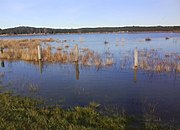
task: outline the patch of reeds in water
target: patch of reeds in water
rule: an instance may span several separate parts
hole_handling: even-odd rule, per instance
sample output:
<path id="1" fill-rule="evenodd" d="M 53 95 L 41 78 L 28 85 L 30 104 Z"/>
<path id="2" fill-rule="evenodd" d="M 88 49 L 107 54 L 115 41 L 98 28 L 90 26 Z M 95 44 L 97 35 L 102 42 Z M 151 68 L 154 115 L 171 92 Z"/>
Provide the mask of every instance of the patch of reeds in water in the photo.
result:
<path id="1" fill-rule="evenodd" d="M 180 59 L 178 58 L 180 55 L 180 54 L 176 53 L 168 53 L 170 54 L 163 52 L 159 52 L 156 50 L 152 49 L 150 50 L 143 50 L 138 52 L 140 52 L 139 59 L 139 68 L 143 69 L 144 70 L 154 71 L 159 72 L 180 72 Z"/>
<path id="2" fill-rule="evenodd" d="M 45 62 L 51 62 L 68 63 L 72 63 L 76 60 L 75 59 L 76 54 L 74 53 L 74 49 L 65 49 L 70 46 L 68 44 L 64 47 L 66 48 L 60 47 L 54 48 L 52 47 L 48 44 L 45 42 L 53 42 L 56 40 L 50 39 L 27 39 L 15 40 L 11 39 L 13 40 L 0 40 L 0 47 L 3 48 L 3 52 L 4 53 L 0 54 L 0 59 L 13 60 L 14 60 L 35 61 L 36 63 L 39 59 L 38 58 L 38 53 L 37 46 L 40 45 L 42 44 L 40 43 L 46 43 L 42 47 L 41 54 L 42 52 L 42 61 Z M 85 65 L 87 66 L 91 66 L 93 65 L 99 68 L 99 67 L 104 66 L 111 66 L 113 63 L 113 58 L 105 58 L 105 59 L 99 54 L 86 48 L 84 50 L 83 47 L 81 53 L 79 53 L 79 61 L 78 59 L 79 64 Z M 55 49 L 55 51 L 52 50 Z"/>

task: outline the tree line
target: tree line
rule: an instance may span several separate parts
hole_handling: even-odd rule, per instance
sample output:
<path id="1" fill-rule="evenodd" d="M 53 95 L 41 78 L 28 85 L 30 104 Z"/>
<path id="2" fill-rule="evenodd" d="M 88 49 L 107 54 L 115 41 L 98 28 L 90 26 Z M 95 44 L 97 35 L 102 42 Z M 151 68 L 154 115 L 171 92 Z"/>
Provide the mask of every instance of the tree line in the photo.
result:
<path id="1" fill-rule="evenodd" d="M 0 35 L 9 35 L 26 34 L 49 34 L 66 33 L 99 33 L 122 32 L 180 32 L 180 26 L 156 26 L 146 27 L 138 26 L 120 27 L 106 27 L 88 28 L 70 29 L 60 29 L 46 28 L 42 28 L 28 27 L 23 26 L 19 27 L 3 29 L 0 29 Z"/>

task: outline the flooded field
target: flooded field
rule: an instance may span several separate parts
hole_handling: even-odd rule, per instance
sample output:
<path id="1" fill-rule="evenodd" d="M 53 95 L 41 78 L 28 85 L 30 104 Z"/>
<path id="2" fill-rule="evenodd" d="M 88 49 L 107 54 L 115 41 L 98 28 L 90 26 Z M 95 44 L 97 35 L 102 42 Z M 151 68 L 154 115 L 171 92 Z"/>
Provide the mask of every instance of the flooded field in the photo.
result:
<path id="1" fill-rule="evenodd" d="M 84 106 L 93 101 L 99 103 L 104 110 L 116 112 L 123 112 L 130 114 L 141 116 L 150 113 L 155 114 L 158 118 L 176 123 L 180 122 L 180 39 L 180 33 L 134 33 L 116 34 L 110 33 L 112 34 L 65 34 L 37 36 L 0 36 L 1 43 L 0 48 L 5 43 L 4 40 L 38 39 L 52 39 L 49 41 L 41 41 L 40 43 L 44 57 L 40 63 L 36 58 L 37 52 L 31 53 L 36 55 L 29 58 L 32 60 L 19 59 L 15 56 L 14 47 L 8 50 L 8 46 L 0 56 L 1 58 L 0 77 L 0 81 L 1 91 L 12 91 L 18 94 L 43 99 L 44 99 L 48 105 L 59 104 L 64 107 L 80 106 Z M 72 61 L 74 59 L 72 51 L 76 43 L 79 49 L 79 61 L 77 62 Z M 134 69 L 134 51 L 136 48 L 138 52 L 138 67 Z M 21 51 L 23 53 L 29 54 L 28 51 L 25 52 Z M 61 54 L 61 58 L 57 57 Z M 1 57 L 2 55 L 6 57 Z"/>

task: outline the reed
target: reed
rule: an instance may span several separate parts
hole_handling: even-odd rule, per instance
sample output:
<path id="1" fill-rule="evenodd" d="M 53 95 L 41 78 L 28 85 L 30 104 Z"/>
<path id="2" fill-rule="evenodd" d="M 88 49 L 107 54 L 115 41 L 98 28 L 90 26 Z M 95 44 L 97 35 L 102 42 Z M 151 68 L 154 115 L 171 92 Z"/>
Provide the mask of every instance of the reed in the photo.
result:
<path id="1" fill-rule="evenodd" d="M 35 84 L 30 84 L 28 87 L 29 91 L 32 92 L 37 92 L 39 90 L 39 86 Z"/>
<path id="2" fill-rule="evenodd" d="M 113 65 L 114 61 L 113 62 L 113 58 L 107 58 L 105 62 L 106 67 L 107 66 L 109 66 Z"/>
<path id="3" fill-rule="evenodd" d="M 140 55 L 139 59 L 140 59 L 139 67 L 144 70 L 149 70 L 159 72 L 171 72 L 175 71 L 179 72 L 180 68 L 180 60 L 178 59 L 179 55 L 180 54 L 172 53 L 160 52 L 157 50 L 152 49 L 150 50 L 144 50 L 140 51 Z"/>
<path id="4" fill-rule="evenodd" d="M 74 53 L 74 49 L 66 49 L 71 47 L 67 44 L 64 47 L 64 48 L 60 46 L 55 48 L 56 47 L 52 47 L 47 43 L 50 42 L 55 42 L 55 40 L 51 38 L 48 39 L 23 39 L 17 40 L 19 39 L 4 40 L 0 40 L 0 47 L 3 48 L 3 54 L 0 55 L 0 59 L 15 60 L 20 60 L 29 61 L 38 62 L 38 55 L 37 46 L 42 45 L 42 62 L 52 62 L 69 63 L 73 63 L 76 58 L 77 60 L 77 54 Z M 78 53 L 78 60 L 79 64 L 85 65 L 88 66 L 95 66 L 99 68 L 101 66 L 111 66 L 113 63 L 113 58 L 105 57 L 87 48 L 82 48 L 82 51 Z M 108 55 L 110 55 L 110 52 L 108 52 Z M 67 42 L 67 39 L 66 41 L 63 42 Z"/>

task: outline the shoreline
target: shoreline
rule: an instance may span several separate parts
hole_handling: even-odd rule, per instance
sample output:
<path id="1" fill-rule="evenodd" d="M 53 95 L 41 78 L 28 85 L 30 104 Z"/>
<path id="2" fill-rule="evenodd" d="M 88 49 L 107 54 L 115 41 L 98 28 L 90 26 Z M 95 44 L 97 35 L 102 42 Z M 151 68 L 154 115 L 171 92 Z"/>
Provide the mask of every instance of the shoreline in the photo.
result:
<path id="1" fill-rule="evenodd" d="M 81 129 L 88 130 L 92 129 L 96 130 L 109 129 L 117 129 L 121 130 L 130 129 L 141 129 L 148 130 L 152 128 L 162 129 L 169 130 L 173 128 L 179 128 L 179 124 L 174 123 L 170 125 L 171 121 L 157 120 L 159 117 L 149 112 L 145 115 L 140 116 L 136 116 L 128 114 L 117 114 L 111 115 L 110 112 L 101 110 L 101 105 L 95 102 L 91 102 L 87 105 L 82 107 L 83 106 L 78 106 L 67 109 L 64 109 L 58 105 L 48 106 L 44 104 L 43 100 L 40 100 L 33 98 L 17 95 L 13 95 L 13 93 L 7 92 L 0 92 L 0 98 L 1 104 L 3 104 L 1 107 L 1 112 L 0 121 L 4 125 L 0 125 L 0 129 L 8 129 L 6 128 L 15 129 L 20 129 L 24 128 L 31 129 L 37 128 L 40 129 L 53 129 L 51 128 L 58 129 L 74 129 L 76 130 Z M 136 122 L 140 125 L 135 125 Z M 34 125 L 28 125 L 32 123 Z"/>
<path id="2" fill-rule="evenodd" d="M 29 34 L 13 34 L 9 35 L 11 34 L 6 34 L 0 35 L 0 37 L 9 36 L 39 36 L 54 35 L 72 35 L 77 34 L 75 35 L 88 34 L 133 34 L 148 33 L 180 33 L 180 31 L 131 31 L 133 32 L 125 31 L 122 31 L 118 32 L 95 32 L 81 33 L 53 33 L 55 34 L 51 33 L 46 33 L 48 34 L 43 33 Z"/>

